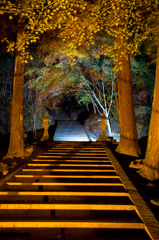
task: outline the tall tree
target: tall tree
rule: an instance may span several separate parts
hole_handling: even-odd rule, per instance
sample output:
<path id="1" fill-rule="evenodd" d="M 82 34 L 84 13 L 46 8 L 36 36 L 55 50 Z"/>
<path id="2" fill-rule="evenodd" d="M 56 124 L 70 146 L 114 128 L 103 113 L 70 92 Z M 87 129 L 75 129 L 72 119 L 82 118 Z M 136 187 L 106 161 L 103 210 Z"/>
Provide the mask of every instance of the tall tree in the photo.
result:
<path id="1" fill-rule="evenodd" d="M 138 137 L 136 127 L 134 108 L 132 90 L 131 68 L 130 65 L 130 57 L 126 47 L 128 44 L 127 40 L 123 39 L 117 38 L 116 42 L 118 49 L 117 58 L 117 80 L 118 88 L 119 110 L 119 114 L 120 136 L 120 140 L 118 145 L 116 149 L 117 152 L 138 157 L 140 152 L 139 150 L 138 141 Z M 124 56 L 121 58 L 122 54 Z"/>
<path id="2" fill-rule="evenodd" d="M 130 61 L 130 53 L 133 53 L 137 52 L 137 48 L 140 40 L 137 37 L 138 31 L 137 24 L 140 24 L 140 19 L 138 15 L 139 13 L 137 8 L 140 1 L 129 1 L 121 0 L 119 1 L 114 1 L 106 4 L 103 0 L 102 3 L 103 7 L 99 15 L 99 24 L 107 34 L 109 34 L 114 40 L 114 45 L 116 53 L 117 82 L 118 86 L 119 112 L 120 138 L 118 146 L 116 149 L 117 152 L 138 157 L 140 153 L 140 150 L 138 144 L 138 136 L 137 134 L 135 117 L 133 101 L 132 88 L 131 70 Z M 129 41 L 131 37 L 131 43 Z M 102 26 L 100 25 L 102 21 Z M 132 38 L 133 34 L 135 36 Z"/>
<path id="3" fill-rule="evenodd" d="M 17 34 L 15 46 L 16 50 L 15 57 L 14 78 L 13 88 L 12 105 L 12 116 L 11 129 L 10 142 L 8 152 L 5 158 L 22 157 L 22 159 L 25 155 L 24 143 L 24 139 L 23 134 L 24 134 L 23 125 L 23 103 L 24 81 L 24 58 L 25 40 L 24 19 L 21 15 L 17 21 Z M 7 47 L 13 49 L 14 42 L 9 42 L 7 38 L 5 39 L 8 43 Z M 4 15 L 6 13 L 5 9 L 6 5 L 7 4 L 3 2 L 2 7 Z M 8 7 L 10 6 L 13 11 L 14 7 L 10 1 Z M 25 6 L 26 8 L 26 3 L 27 2 L 23 1 L 22 2 Z M 12 16 L 9 16 L 10 21 L 12 18 Z"/>
<path id="4" fill-rule="evenodd" d="M 155 180 L 159 179 L 159 93 L 158 95 L 159 91 L 159 40 L 158 42 L 157 53 L 156 70 L 155 83 L 153 99 L 151 115 L 148 138 L 146 154 L 143 167 L 142 168 L 139 172 L 142 176 L 150 180 Z"/>
<path id="5" fill-rule="evenodd" d="M 13 90 L 12 105 L 12 114 L 11 131 L 10 142 L 8 152 L 5 158 L 9 158 L 18 157 L 25 158 L 24 139 L 23 118 L 23 104 L 24 84 L 24 57 L 19 50 L 25 43 L 25 33 L 23 28 L 24 27 L 19 25 L 19 29 L 18 29 L 16 46 L 17 46 L 15 61 L 14 76 Z"/>
<path id="6" fill-rule="evenodd" d="M 7 44 L 7 51 L 12 51 L 16 50 L 15 60 L 14 83 L 13 89 L 12 112 L 12 121 L 10 141 L 9 149 L 7 154 L 5 158 L 10 158 L 17 157 L 24 158 L 25 156 L 23 129 L 23 100 L 24 78 L 24 68 L 26 59 L 28 58 L 32 59 L 28 51 L 29 45 L 36 42 L 40 39 L 40 34 L 50 30 L 54 30 L 57 28 L 61 28 L 62 24 L 66 22 L 68 16 L 73 16 L 74 12 L 73 5 L 75 8 L 79 1 L 75 1 L 70 0 L 65 2 L 66 1 L 60 1 L 59 3 L 55 0 L 54 1 L 46 0 L 25 0 L 21 1 L 17 0 L 13 2 L 5 0 L 0 1 L 1 10 L 0 8 L 0 14 L 6 16 L 11 20 L 17 22 L 17 35 L 16 42 L 7 40 L 7 38 L 3 39 Z M 83 9 L 86 3 L 83 3 Z"/>
<path id="7" fill-rule="evenodd" d="M 143 17 L 145 25 L 145 31 L 143 32 L 142 33 L 145 39 L 148 40 L 149 44 L 148 53 L 151 54 L 151 48 L 152 50 L 156 44 L 157 46 L 156 66 L 155 81 L 154 91 L 153 98 L 151 116 L 149 128 L 148 140 L 147 144 L 146 155 L 144 161 L 143 167 L 138 171 L 142 176 L 150 180 L 158 180 L 159 178 L 159 93 L 159 40 L 159 26 L 158 28 L 159 20 L 159 14 L 158 10 L 159 6 L 159 1 L 150 1 L 150 3 L 143 7 Z"/>

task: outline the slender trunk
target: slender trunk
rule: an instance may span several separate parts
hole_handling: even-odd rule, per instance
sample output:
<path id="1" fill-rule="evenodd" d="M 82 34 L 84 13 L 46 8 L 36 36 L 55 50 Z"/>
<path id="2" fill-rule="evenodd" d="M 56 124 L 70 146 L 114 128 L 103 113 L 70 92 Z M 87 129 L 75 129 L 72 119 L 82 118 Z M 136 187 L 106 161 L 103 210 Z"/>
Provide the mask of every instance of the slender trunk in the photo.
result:
<path id="1" fill-rule="evenodd" d="M 144 177 L 150 180 L 155 180 L 159 179 L 159 42 L 158 40 L 157 56 L 156 69 L 155 84 L 154 89 L 154 93 L 152 107 L 151 118 L 150 122 L 148 140 L 146 154 L 144 164 L 142 168 L 137 172 L 140 174 Z"/>
<path id="2" fill-rule="evenodd" d="M 36 125 L 36 116 L 37 118 L 36 113 L 35 111 L 33 114 L 33 133 L 35 137 L 37 136 Z"/>
<path id="3" fill-rule="evenodd" d="M 10 142 L 8 152 L 5 158 L 15 158 L 13 157 L 23 158 L 25 157 L 24 142 L 24 138 L 23 117 L 23 109 L 24 89 L 24 59 L 21 54 L 21 53 L 18 49 L 16 52 L 15 62 L 14 77 L 13 87 L 12 108 L 12 116 L 11 129 Z M 24 40 L 25 34 L 23 29 L 19 28 L 17 35 L 17 47 L 24 45 Z"/>
<path id="4" fill-rule="evenodd" d="M 109 136 L 112 136 L 111 126 L 110 123 L 109 116 L 107 108 L 104 108 L 103 105 L 97 97 L 95 93 L 93 92 L 95 91 L 92 91 L 88 83 L 86 82 L 87 85 L 90 90 L 91 93 L 94 98 L 101 108 L 104 114 L 107 119 L 106 121 L 108 128 Z M 99 111 L 98 112 L 101 114 Z M 98 108 L 97 109 L 98 111 Z"/>
<path id="5" fill-rule="evenodd" d="M 112 131 L 111 127 L 110 120 L 109 118 L 106 118 L 106 122 L 108 129 L 108 133 L 109 137 L 112 137 Z"/>
<path id="6" fill-rule="evenodd" d="M 138 144 L 138 137 L 136 127 L 135 115 L 134 110 L 132 91 L 131 72 L 130 61 L 129 54 L 128 54 L 125 46 L 129 43 L 125 40 L 116 39 L 117 49 L 117 79 L 118 89 L 119 111 L 119 115 L 120 135 L 120 139 L 117 149 L 116 147 L 116 151 L 123 154 L 130 155 L 137 157 L 139 156 L 140 150 Z"/>

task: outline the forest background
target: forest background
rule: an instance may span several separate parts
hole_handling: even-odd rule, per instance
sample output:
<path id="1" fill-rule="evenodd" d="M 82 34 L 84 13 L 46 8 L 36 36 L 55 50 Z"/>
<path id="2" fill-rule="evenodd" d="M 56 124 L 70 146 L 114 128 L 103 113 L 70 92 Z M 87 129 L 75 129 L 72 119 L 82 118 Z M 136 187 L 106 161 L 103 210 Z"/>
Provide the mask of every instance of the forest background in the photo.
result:
<path id="1" fill-rule="evenodd" d="M 90 100 L 85 93 L 81 94 L 78 90 L 75 92 L 68 91 L 68 85 L 72 86 L 72 82 L 79 78 L 79 72 L 72 68 L 72 73 L 69 72 L 69 83 L 66 79 L 65 73 L 59 75 L 59 70 L 62 71 L 68 67 L 69 61 L 68 59 L 61 56 L 56 58 L 57 63 L 53 65 L 54 59 L 52 61 L 52 65 L 47 63 L 48 59 L 49 59 L 51 63 L 50 54 L 43 59 L 38 60 L 35 58 L 26 66 L 27 72 L 25 77 L 24 96 L 24 109 L 28 109 L 24 113 L 24 128 L 25 134 L 30 131 L 34 132 L 36 137 L 36 130 L 43 128 L 41 119 L 46 111 L 49 116 L 49 111 L 45 110 L 50 107 L 56 109 L 57 105 L 64 104 L 64 101 L 69 103 L 74 97 L 79 104 L 79 108 L 76 103 L 76 108 L 81 110 L 81 104 L 87 107 L 82 107 L 82 111 L 91 111 L 93 107 Z M 154 85 L 155 79 L 155 64 L 149 56 L 145 54 L 145 49 L 143 45 L 140 56 L 135 57 L 131 56 L 132 83 L 133 87 L 134 106 L 138 133 L 139 138 L 148 136 L 149 123 L 150 119 Z M 0 134 L 4 136 L 10 133 L 11 123 L 11 107 L 13 87 L 14 71 L 15 58 L 7 53 L 4 49 L 1 48 L 0 55 L 0 104 L 1 108 L 0 121 Z M 37 102 L 38 92 L 34 87 L 30 88 L 30 78 L 36 80 L 37 84 L 40 80 L 45 69 L 45 75 L 49 68 L 49 78 L 51 74 L 56 75 L 56 79 L 59 83 L 59 87 L 56 82 L 56 90 L 52 98 L 54 102 L 45 100 L 40 103 L 40 108 Z M 110 121 L 113 127 L 111 132 L 119 134 L 119 132 L 118 124 L 115 117 L 111 114 L 110 117 Z M 97 134 L 96 129 L 96 125 L 100 116 L 97 111 L 98 118 L 97 116 L 95 122 L 92 120 L 89 126 L 94 133 Z M 94 67 L 90 59 L 85 59 L 84 64 L 85 64 L 94 70 Z M 67 85 L 67 88 L 62 86 L 64 81 Z M 47 51 L 48 44 L 44 47 Z"/>

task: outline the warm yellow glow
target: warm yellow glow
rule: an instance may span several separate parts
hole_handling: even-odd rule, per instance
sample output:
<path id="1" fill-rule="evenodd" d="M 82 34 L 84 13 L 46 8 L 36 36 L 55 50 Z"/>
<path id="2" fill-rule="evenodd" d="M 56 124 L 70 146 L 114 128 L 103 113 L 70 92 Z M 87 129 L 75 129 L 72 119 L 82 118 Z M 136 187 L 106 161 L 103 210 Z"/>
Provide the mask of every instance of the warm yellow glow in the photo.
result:
<path id="1" fill-rule="evenodd" d="M 67 160 L 65 159 L 60 161 L 69 162 L 79 162 L 77 163 L 82 162 L 92 162 L 92 160 Z M 96 162 L 105 163 L 110 163 L 109 159 L 108 161 L 101 160 L 103 161 L 99 160 L 94 160 L 93 163 L 95 162 L 96 164 Z M 56 162 L 60 160 L 52 159 L 48 159 L 44 161 L 51 162 Z M 45 160 L 41 159 L 34 159 L 33 162 L 42 162 Z"/>
<path id="2" fill-rule="evenodd" d="M 102 205 L 96 204 L 51 204 L 53 203 L 45 204 L 31 204 L 27 203 L 29 204 L 0 204 L 0 209 L 16 209 L 23 210 L 21 209 L 34 210 L 38 209 L 43 210 L 52 210 L 50 209 L 59 210 L 125 210 L 132 211 L 136 209 L 134 205 L 111 205 L 100 204 Z"/>
<path id="3" fill-rule="evenodd" d="M 95 152 L 91 153 L 91 152 L 86 153 L 80 152 L 72 152 L 66 153 L 68 152 L 62 152 L 58 153 L 53 151 L 54 152 L 49 152 L 51 151 L 47 152 L 49 153 L 45 152 L 45 155 L 49 155 L 47 154 L 52 155 L 50 154 L 54 155 L 53 154 L 68 155 L 66 156 L 71 155 L 87 155 L 92 156 L 90 155 L 95 155 L 102 156 L 100 155 L 107 157 L 107 154 L 105 153 L 99 153 L 98 151 L 97 155 Z"/>
<path id="4" fill-rule="evenodd" d="M 0 192 L 0 195 L 7 196 L 5 195 L 9 195 L 14 196 L 12 195 L 31 196 L 35 195 L 42 196 L 129 196 L 129 194 L 125 192 L 50 192 L 52 191 L 48 192 L 42 191 L 44 192 L 38 192 L 20 191 L 2 191 L 4 192 Z"/>
<path id="5" fill-rule="evenodd" d="M 68 183 L 62 182 L 64 183 L 58 182 L 8 182 L 5 184 L 12 186 L 21 186 L 19 185 L 23 186 L 27 185 L 34 186 L 40 186 L 38 185 L 43 186 L 125 186 L 121 183 Z"/>
<path id="6" fill-rule="evenodd" d="M 122 222 L 104 222 L 80 221 L 81 222 L 73 221 L 74 222 L 68 221 L 26 221 L 25 219 L 25 222 L 18 222 L 14 221 L 8 222 L 2 221 L 4 222 L 0 222 L 0 228 L 103 228 L 118 229 L 143 229 L 145 228 L 143 223 L 139 223 L 129 222 L 130 223 Z"/>
<path id="7" fill-rule="evenodd" d="M 81 148 L 83 149 L 79 148 L 63 148 L 63 150 L 62 148 L 63 152 L 70 152 L 68 153 L 72 152 L 71 153 L 77 152 L 75 151 L 81 152 L 85 154 L 85 153 L 100 152 L 104 152 L 105 154 L 105 152 L 101 147 L 101 151 L 100 148 L 96 149 L 92 148 L 94 149 L 90 148 L 92 149 L 88 148 Z M 48 152 L 57 152 L 62 149 L 60 148 L 51 148 L 53 149 L 48 149 Z M 74 151 L 69 151 L 72 150 Z"/>
<path id="8" fill-rule="evenodd" d="M 88 169 L 22 169 L 22 171 L 39 171 L 43 172 L 44 171 L 59 172 L 117 172 L 114 170 L 96 170 L 92 169 L 94 170 L 90 169 L 92 170 Z M 32 164 L 31 166 L 33 166 Z"/>
<path id="9" fill-rule="evenodd" d="M 80 167 L 78 166 L 83 167 L 113 167 L 113 165 L 111 164 L 106 164 L 108 165 L 102 164 L 103 165 L 95 164 L 91 165 L 93 164 L 68 164 L 70 163 L 64 164 L 57 164 L 59 163 L 55 164 L 43 163 L 31 163 L 27 165 L 30 166 L 34 166 L 32 167 L 37 166 L 41 166 L 41 167 L 45 166 L 43 167 L 48 166 L 53 166 L 51 167 L 59 166 L 63 166 L 67 167 L 68 165 L 68 167 L 72 166 L 77 167 L 75 166 Z"/>
<path id="10" fill-rule="evenodd" d="M 85 175 L 79 176 L 81 175 L 65 175 L 67 176 L 61 175 L 15 175 L 16 178 L 34 178 L 32 177 L 37 178 L 45 178 L 43 179 L 48 178 L 92 178 L 90 179 L 95 178 L 95 179 L 98 178 L 105 179 L 105 178 L 107 179 L 114 178 L 112 179 L 117 178 L 119 179 L 119 176 L 113 176 L 97 175 L 93 175 L 89 176 Z"/>
<path id="11" fill-rule="evenodd" d="M 60 157 L 62 156 L 52 155 L 50 156 L 40 155 L 39 158 L 47 158 L 45 157 L 54 158 L 68 158 L 67 154 L 66 156 L 64 156 Z M 73 156 L 75 155 L 71 156 L 70 154 L 69 158 L 92 158 L 90 159 L 94 158 L 93 159 L 98 157 L 96 156 Z M 105 157 L 99 156 L 98 159 L 107 159 L 109 158 Z"/>

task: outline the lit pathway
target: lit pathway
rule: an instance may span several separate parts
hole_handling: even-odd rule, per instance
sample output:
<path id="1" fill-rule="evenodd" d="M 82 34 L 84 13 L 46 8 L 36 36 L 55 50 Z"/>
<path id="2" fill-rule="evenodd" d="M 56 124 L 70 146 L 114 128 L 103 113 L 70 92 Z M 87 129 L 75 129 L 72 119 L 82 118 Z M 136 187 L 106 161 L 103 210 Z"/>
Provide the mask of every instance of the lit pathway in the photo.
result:
<path id="1" fill-rule="evenodd" d="M 54 140 L 57 141 L 90 141 L 90 140 L 85 131 L 83 127 L 78 121 L 71 120 L 68 120 L 64 121 L 58 121 L 57 127 L 54 134 Z"/>
<path id="2" fill-rule="evenodd" d="M 54 135 L 54 140 L 57 141 L 90 141 L 90 140 L 83 127 L 79 122 L 74 120 L 70 120 L 69 118 L 62 108 L 55 114 L 54 120 L 55 119 L 57 122 L 57 126 Z"/>

